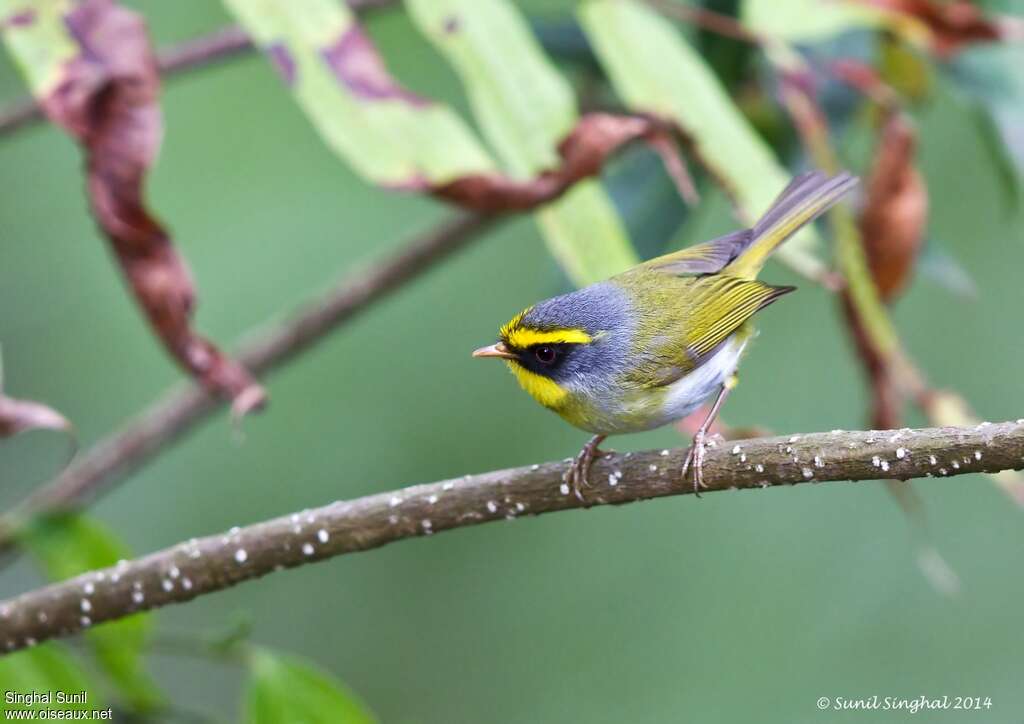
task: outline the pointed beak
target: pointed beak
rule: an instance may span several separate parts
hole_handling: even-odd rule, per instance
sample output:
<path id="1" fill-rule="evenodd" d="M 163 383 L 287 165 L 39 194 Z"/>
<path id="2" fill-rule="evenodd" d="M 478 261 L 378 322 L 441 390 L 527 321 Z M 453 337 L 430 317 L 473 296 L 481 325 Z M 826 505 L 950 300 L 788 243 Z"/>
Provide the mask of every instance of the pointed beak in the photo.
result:
<path id="1" fill-rule="evenodd" d="M 515 357 L 501 341 L 496 344 L 479 348 L 472 353 L 473 358 L 478 358 L 491 357 L 507 359 L 515 359 Z"/>

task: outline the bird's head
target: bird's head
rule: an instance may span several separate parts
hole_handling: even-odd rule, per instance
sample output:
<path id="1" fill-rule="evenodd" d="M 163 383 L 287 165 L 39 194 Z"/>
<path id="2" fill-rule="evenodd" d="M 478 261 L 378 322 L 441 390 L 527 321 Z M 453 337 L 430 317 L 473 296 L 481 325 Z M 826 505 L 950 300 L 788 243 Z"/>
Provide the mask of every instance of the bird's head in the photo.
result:
<path id="1" fill-rule="evenodd" d="M 616 290 L 596 286 L 547 300 L 522 311 L 499 329 L 499 342 L 473 351 L 473 357 L 491 357 L 505 360 L 522 387 L 540 404 L 558 410 L 574 390 L 591 387 L 614 372 L 615 361 L 620 358 L 615 341 L 623 341 L 623 335 L 615 335 L 622 327 L 622 303 Z"/>

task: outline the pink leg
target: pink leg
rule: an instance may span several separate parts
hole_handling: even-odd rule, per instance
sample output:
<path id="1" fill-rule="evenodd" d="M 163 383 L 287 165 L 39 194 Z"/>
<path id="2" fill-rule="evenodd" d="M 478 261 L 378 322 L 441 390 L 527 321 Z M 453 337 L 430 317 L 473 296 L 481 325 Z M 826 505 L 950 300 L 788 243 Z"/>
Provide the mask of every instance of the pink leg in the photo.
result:
<path id="1" fill-rule="evenodd" d="M 734 375 L 723 384 L 711 409 L 703 422 L 696 432 L 682 468 L 682 477 L 685 481 L 688 470 L 692 467 L 694 482 L 694 493 L 698 495 L 701 488 L 706 488 L 703 478 L 703 464 L 705 456 L 705 441 L 709 430 L 716 418 L 728 394 L 736 384 L 736 379 Z"/>
<path id="2" fill-rule="evenodd" d="M 604 454 L 598 447 L 606 437 L 605 435 L 595 435 L 585 444 L 563 477 L 565 481 L 570 487 L 574 494 L 581 502 L 586 503 L 582 491 L 583 487 L 591 487 L 588 478 L 590 469 L 594 460 Z"/>

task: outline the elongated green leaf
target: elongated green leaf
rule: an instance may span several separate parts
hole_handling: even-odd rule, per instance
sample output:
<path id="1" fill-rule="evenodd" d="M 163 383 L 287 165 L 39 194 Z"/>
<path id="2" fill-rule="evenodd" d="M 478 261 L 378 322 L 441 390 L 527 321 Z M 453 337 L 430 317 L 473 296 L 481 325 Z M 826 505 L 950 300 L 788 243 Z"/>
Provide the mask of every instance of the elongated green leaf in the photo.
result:
<path id="1" fill-rule="evenodd" d="M 63 19 L 71 4 L 69 0 L 0 0 L 0 31 L 13 59 L 27 82 L 34 96 L 38 98 L 45 98 L 61 81 L 65 73 L 64 65 L 78 54 L 79 49 L 64 27 Z"/>
<path id="2" fill-rule="evenodd" d="M 791 177 L 742 115 L 710 69 L 669 21 L 641 2 L 630 0 L 589 0 L 579 7 L 580 20 L 615 88 L 629 106 L 639 111 L 653 114 L 675 121 L 693 140 L 697 153 L 723 183 L 749 222 L 765 210 Z M 778 257 L 801 272 L 812 276 L 820 272 L 821 265 L 808 251 L 817 238 L 813 229 L 806 229 L 777 251 Z"/>
<path id="3" fill-rule="evenodd" d="M 79 515 L 66 514 L 48 518 L 31 526 L 24 535 L 23 542 L 36 557 L 51 578 L 61 580 L 75 576 L 87 571 L 114 565 L 118 560 L 130 558 L 129 551 L 110 531 L 92 519 Z M 144 667 L 143 654 L 152 622 L 150 615 L 142 613 L 89 630 L 87 637 L 100 665 L 115 683 L 127 702 L 135 709 L 141 711 L 153 710 L 163 702 L 163 696 Z M 88 615 L 88 595 L 83 592 L 83 615 Z"/>
<path id="4" fill-rule="evenodd" d="M 639 254 L 646 259 L 668 252 L 667 244 L 678 234 L 690 212 L 680 196 L 678 188 L 665 171 L 662 160 L 652 151 L 626 155 L 609 168 L 606 178 L 607 189 Z"/>
<path id="5" fill-rule="evenodd" d="M 984 149 L 989 156 L 1011 210 L 1018 205 L 1024 176 L 1024 99 L 1024 78 L 1019 70 L 1024 60 L 1024 47 L 1008 45 L 991 45 L 972 48 L 960 54 L 950 68 L 952 77 L 956 82 L 956 101 L 965 106 Z"/>
<path id="6" fill-rule="evenodd" d="M 380 56 L 345 4 L 336 0 L 225 0 L 225 4 L 272 59 L 298 102 L 330 146 L 368 180 L 386 186 L 411 188 L 447 182 L 462 175 L 492 171 L 495 165 L 466 124 L 448 107 L 419 97 L 398 85 L 387 71 Z"/>
<path id="7" fill-rule="evenodd" d="M 301 660 L 260 649 L 253 652 L 249 659 L 250 676 L 246 693 L 245 720 L 251 724 L 289 724 L 296 721 L 305 724 L 372 724 L 378 720 L 354 694 L 338 681 Z"/>
<path id="8" fill-rule="evenodd" d="M 66 647 L 50 642 L 0 658 L 0 689 L 3 693 L 0 697 L 0 712 L 31 711 L 38 713 L 42 710 L 75 711 L 101 708 L 102 701 L 86 674 Z M 48 696 L 48 701 L 34 701 L 25 697 L 34 694 Z M 75 697 L 58 701 L 58 693 Z M 80 696 L 82 692 L 86 692 L 85 697 Z"/>
<path id="9" fill-rule="evenodd" d="M 850 30 L 877 27 L 884 24 L 889 16 L 884 11 L 863 3 L 846 0 L 744 0 L 741 7 L 741 21 L 753 31 L 795 42 L 807 42 L 823 40 Z"/>
<path id="10" fill-rule="evenodd" d="M 407 0 L 407 6 L 420 29 L 448 59 L 462 80 L 482 130 L 513 176 L 528 177 L 558 164 L 557 145 L 573 127 L 578 116 L 571 88 L 545 55 L 521 15 L 508 0 Z M 568 194 L 537 212 L 537 220 L 552 251 L 575 284 L 583 285 L 620 272 L 638 261 L 606 191 L 597 180 L 578 183 Z"/>

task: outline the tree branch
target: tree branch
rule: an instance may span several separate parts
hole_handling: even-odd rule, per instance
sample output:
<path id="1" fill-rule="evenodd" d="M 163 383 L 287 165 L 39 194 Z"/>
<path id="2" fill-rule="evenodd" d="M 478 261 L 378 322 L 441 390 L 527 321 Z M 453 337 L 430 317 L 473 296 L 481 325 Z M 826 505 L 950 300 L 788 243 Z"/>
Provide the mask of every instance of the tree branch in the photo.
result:
<path id="1" fill-rule="evenodd" d="M 138 559 L 29 592 L 0 604 L 0 643 L 9 652 L 137 612 L 193 599 L 281 569 L 378 547 L 395 541 L 492 521 L 582 507 L 562 481 L 565 462 L 549 463 L 467 476 L 331 504 L 202 539 L 195 539 Z M 1024 421 L 984 424 L 969 428 L 933 428 L 917 430 L 814 433 L 720 444 L 709 450 L 704 469 L 709 490 L 743 489 L 828 481 L 919 478 L 1024 468 Z M 615 505 L 664 496 L 692 494 L 691 484 L 678 479 L 685 449 L 607 455 L 594 464 L 587 500 L 594 505 Z"/>
<path id="2" fill-rule="evenodd" d="M 268 327 L 242 344 L 236 358 L 255 374 L 263 374 L 292 359 L 376 301 L 434 266 L 491 226 L 497 217 L 475 214 L 459 214 L 450 218 L 370 267 L 352 271 L 338 284 L 286 319 Z M 78 457 L 53 480 L 37 489 L 13 510 L 0 517 L 0 551 L 9 549 L 24 521 L 41 512 L 78 507 L 162 451 L 221 406 L 223 402 L 196 383 L 177 385 L 122 428 Z"/>

